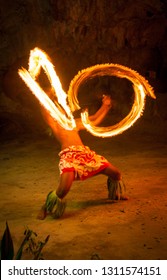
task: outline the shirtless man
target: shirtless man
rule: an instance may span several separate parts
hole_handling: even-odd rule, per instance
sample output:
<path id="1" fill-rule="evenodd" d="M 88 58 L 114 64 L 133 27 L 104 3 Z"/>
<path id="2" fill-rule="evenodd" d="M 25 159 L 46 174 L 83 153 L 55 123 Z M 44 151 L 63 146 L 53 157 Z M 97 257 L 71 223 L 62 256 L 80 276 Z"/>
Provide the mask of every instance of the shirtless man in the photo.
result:
<path id="1" fill-rule="evenodd" d="M 76 119 L 76 128 L 72 130 L 67 130 L 61 127 L 59 123 L 54 120 L 46 110 L 43 110 L 43 115 L 46 122 L 51 128 L 54 135 L 60 144 L 61 146 L 61 152 L 59 153 L 60 159 L 59 165 L 60 173 L 60 179 L 59 184 L 56 191 L 51 191 L 48 195 L 45 203 L 42 207 L 37 217 L 39 219 L 44 219 L 49 214 L 55 219 L 59 218 L 63 215 L 65 208 L 65 204 L 63 200 L 69 191 L 71 187 L 74 180 L 83 180 L 95 175 L 99 174 L 103 174 L 108 176 L 107 184 L 108 186 L 108 198 L 115 200 L 123 199 L 127 199 L 125 192 L 125 185 L 123 184 L 120 172 L 117 168 L 110 163 L 102 156 L 98 155 L 87 147 L 83 143 L 78 133 L 79 130 L 85 129 L 82 123 L 81 119 Z M 106 95 L 104 95 L 102 100 L 102 104 L 99 110 L 93 115 L 89 117 L 89 118 L 94 125 L 100 124 L 112 106 L 112 101 L 110 97 Z"/>

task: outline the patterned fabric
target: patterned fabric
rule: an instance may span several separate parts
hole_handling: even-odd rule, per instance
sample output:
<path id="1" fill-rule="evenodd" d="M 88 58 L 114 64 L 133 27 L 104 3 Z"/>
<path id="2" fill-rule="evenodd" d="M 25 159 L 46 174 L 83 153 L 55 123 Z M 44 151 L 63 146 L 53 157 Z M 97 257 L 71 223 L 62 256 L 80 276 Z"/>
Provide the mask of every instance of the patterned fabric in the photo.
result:
<path id="1" fill-rule="evenodd" d="M 61 174 L 66 172 L 73 171 L 75 172 L 75 180 L 84 180 L 98 173 L 104 169 L 105 168 L 109 166 L 109 162 L 102 156 L 101 155 L 97 155 L 94 151 L 90 150 L 89 147 L 85 146 L 69 146 L 69 147 L 63 150 L 59 153 L 60 159 L 59 165 L 60 173 Z"/>

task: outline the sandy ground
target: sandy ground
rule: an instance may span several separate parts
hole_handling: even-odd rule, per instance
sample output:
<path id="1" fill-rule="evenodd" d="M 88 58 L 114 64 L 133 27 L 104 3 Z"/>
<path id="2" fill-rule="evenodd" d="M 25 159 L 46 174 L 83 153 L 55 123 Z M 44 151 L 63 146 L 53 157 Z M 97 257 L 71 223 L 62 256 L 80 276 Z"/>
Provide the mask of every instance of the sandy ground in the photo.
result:
<path id="1" fill-rule="evenodd" d="M 2 236 L 7 220 L 12 235 L 16 251 L 24 237 L 23 233 L 27 226 L 38 234 L 38 239 L 43 240 L 50 234 L 50 239 L 43 249 L 43 258 L 55 260 L 62 259 L 66 260 L 115 259 L 138 259 L 167 259 L 167 152 L 166 139 L 163 134 L 151 133 L 146 127 L 142 131 L 138 131 L 139 124 L 123 134 L 110 139 L 102 139 L 94 137 L 85 132 L 82 136 L 86 145 L 103 155 L 121 170 L 127 187 L 127 192 L 130 198 L 128 201 L 115 202 L 107 200 L 106 177 L 101 175 L 82 182 L 74 182 L 71 190 L 66 199 L 67 207 L 64 216 L 58 220 L 54 220 L 49 217 L 42 221 L 36 219 L 37 212 L 44 201 L 47 193 L 56 187 L 59 179 L 58 160 L 59 145 L 54 140 L 47 137 L 30 138 L 24 137 L 17 139 L 2 141 L 1 146 L 0 165 L 0 191 L 1 195 L 0 214 L 0 236 Z M 32 257 L 23 254 L 23 259 Z"/>

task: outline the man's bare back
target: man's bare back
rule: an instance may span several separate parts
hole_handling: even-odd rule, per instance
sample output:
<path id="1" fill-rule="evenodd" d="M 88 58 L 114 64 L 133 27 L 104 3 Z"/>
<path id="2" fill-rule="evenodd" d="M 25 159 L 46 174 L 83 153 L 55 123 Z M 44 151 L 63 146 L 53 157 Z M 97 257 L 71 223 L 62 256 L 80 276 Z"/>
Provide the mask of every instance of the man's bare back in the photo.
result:
<path id="1" fill-rule="evenodd" d="M 69 146 L 76 145 L 84 145 L 78 133 L 77 128 L 72 130 L 67 130 L 62 127 L 59 123 L 50 116 L 49 112 L 46 111 L 42 114 L 46 115 L 44 116 L 47 123 L 50 127 L 52 130 L 52 132 L 53 134 L 60 144 L 62 149 L 68 148 Z"/>
<path id="2" fill-rule="evenodd" d="M 53 118 L 49 113 L 48 111 L 44 110 L 42 110 L 43 115 L 46 122 L 50 127 L 55 137 L 61 145 L 61 149 L 64 149 L 70 146 L 75 145 L 84 145 L 79 135 L 78 131 L 83 130 L 85 129 L 80 118 L 75 119 L 76 127 L 75 129 L 69 130 L 65 129 L 55 120 Z M 90 120 L 96 125 L 102 121 L 112 106 L 111 102 L 111 98 L 108 96 L 104 96 L 103 99 L 103 103 L 101 107 L 96 113 L 95 115 L 91 116 L 90 115 Z"/>

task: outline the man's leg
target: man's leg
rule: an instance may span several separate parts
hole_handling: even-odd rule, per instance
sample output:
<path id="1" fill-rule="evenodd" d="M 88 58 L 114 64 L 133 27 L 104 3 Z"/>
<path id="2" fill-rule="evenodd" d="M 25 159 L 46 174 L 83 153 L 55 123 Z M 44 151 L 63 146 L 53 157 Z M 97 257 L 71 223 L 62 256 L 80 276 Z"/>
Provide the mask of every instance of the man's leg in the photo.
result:
<path id="1" fill-rule="evenodd" d="M 109 166 L 102 170 L 101 173 L 107 176 L 112 178 L 114 180 L 121 180 L 121 174 L 119 170 L 113 165 L 110 163 L 109 162 Z"/>
<path id="2" fill-rule="evenodd" d="M 46 214 L 51 214 L 53 218 L 58 219 L 56 218 L 60 218 L 63 214 L 65 209 L 65 204 L 63 200 L 64 197 L 66 196 L 70 189 L 74 180 L 75 174 L 74 176 L 74 172 L 65 172 L 67 173 L 63 173 L 60 178 L 60 182 L 56 191 L 51 191 L 48 195 L 46 199 L 45 203 L 42 207 L 38 214 L 37 218 L 43 220 L 48 215 Z"/>
<path id="3" fill-rule="evenodd" d="M 110 165 L 103 170 L 102 170 L 101 174 L 108 176 L 107 182 L 108 192 L 108 198 L 112 200 L 127 200 L 128 198 L 126 195 L 126 188 L 124 183 L 122 179 L 121 173 L 120 172 L 115 166 L 110 163 Z"/>
<path id="4" fill-rule="evenodd" d="M 66 196 L 70 189 L 75 178 L 75 175 L 73 171 L 69 171 L 71 172 L 66 172 L 62 174 L 60 178 L 60 182 L 56 191 L 57 196 L 61 199 L 62 199 Z"/>

